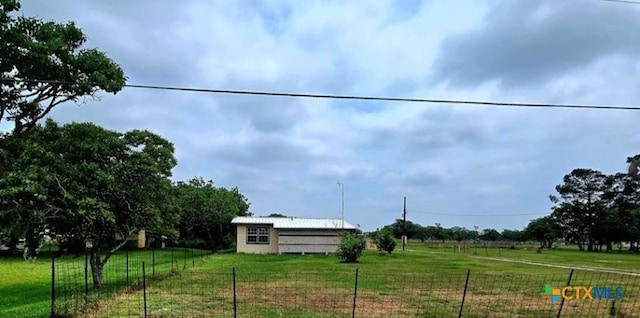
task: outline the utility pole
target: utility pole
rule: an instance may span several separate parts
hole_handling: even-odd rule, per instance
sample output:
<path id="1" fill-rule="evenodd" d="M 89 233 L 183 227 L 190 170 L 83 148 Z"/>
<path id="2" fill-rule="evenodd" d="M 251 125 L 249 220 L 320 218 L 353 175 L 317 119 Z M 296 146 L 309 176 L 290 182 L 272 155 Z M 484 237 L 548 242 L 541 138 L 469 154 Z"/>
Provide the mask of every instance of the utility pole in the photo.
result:
<path id="1" fill-rule="evenodd" d="M 341 227 L 344 231 L 344 185 L 342 182 L 338 181 L 338 185 L 341 186 L 341 223 L 342 223 Z"/>
<path id="2" fill-rule="evenodd" d="M 406 224 L 406 196 L 404 196 L 403 211 L 403 235 L 402 240 L 403 246 L 402 244 L 403 252 L 405 249 L 407 237 Z"/>

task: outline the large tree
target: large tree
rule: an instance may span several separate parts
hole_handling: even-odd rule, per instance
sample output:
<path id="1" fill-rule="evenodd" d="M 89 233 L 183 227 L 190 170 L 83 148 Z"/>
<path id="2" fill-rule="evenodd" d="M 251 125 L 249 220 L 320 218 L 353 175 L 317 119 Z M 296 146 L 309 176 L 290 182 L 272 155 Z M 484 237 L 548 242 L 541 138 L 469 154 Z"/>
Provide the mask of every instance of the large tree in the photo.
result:
<path id="1" fill-rule="evenodd" d="M 529 239 L 533 239 L 539 241 L 541 248 L 550 248 L 555 240 L 562 237 L 562 230 L 557 221 L 551 216 L 547 216 L 532 220 L 524 230 L 524 236 Z"/>
<path id="2" fill-rule="evenodd" d="M 84 98 L 96 98 L 99 91 L 115 93 L 121 90 L 126 81 L 122 68 L 97 49 L 83 47 L 87 39 L 84 33 L 73 22 L 59 23 L 19 15 L 20 4 L 18 0 L 0 0 L 0 123 L 6 120 L 14 123 L 13 133 L 22 133 L 34 127 L 39 120 L 44 118 L 55 106 L 68 101 L 78 101 Z"/>
<path id="3" fill-rule="evenodd" d="M 612 243 L 617 243 L 619 248 L 622 249 L 622 242 L 630 242 L 630 249 L 636 250 L 640 241 L 640 180 L 623 173 L 619 173 L 607 177 L 605 192 L 603 198 L 605 201 L 608 213 L 601 218 L 598 223 L 599 228 L 598 237 L 607 247 L 607 251 L 612 249 Z"/>
<path id="4" fill-rule="evenodd" d="M 179 230 L 182 238 L 201 241 L 205 242 L 212 251 L 229 247 L 233 241 L 231 221 L 234 217 L 250 215 L 249 208 L 250 204 L 245 196 L 241 194 L 237 188 L 229 189 L 215 186 L 213 180 L 205 181 L 201 178 L 194 178 L 185 182 L 177 182 L 174 186 L 174 195 L 181 212 L 181 218 Z"/>
<path id="5" fill-rule="evenodd" d="M 102 269 L 112 255 L 125 244 L 128 237 L 138 231 L 161 232 L 166 235 L 174 235 L 173 228 L 179 217 L 171 196 L 171 170 L 176 164 L 173 145 L 162 137 L 147 131 L 135 130 L 125 133 L 110 131 L 89 123 L 73 123 L 61 126 L 49 119 L 45 126 L 37 126 L 28 136 L 14 137 L 25 150 L 17 161 L 11 161 L 10 172 L 0 176 L 3 210 L 21 226 L 14 229 L 27 237 L 27 249 L 33 252 L 37 247 L 30 242 L 36 242 L 43 229 L 47 228 L 59 235 L 61 248 L 77 252 L 89 248 L 94 284 L 99 289 L 102 285 Z"/>
<path id="6" fill-rule="evenodd" d="M 564 176 L 562 184 L 556 186 L 557 195 L 550 195 L 550 199 L 555 205 L 553 209 L 553 216 L 563 227 L 568 239 L 578 243 L 580 250 L 584 249 L 585 242 L 589 251 L 593 251 L 596 243 L 597 223 L 603 216 L 606 212 L 606 205 L 603 196 L 605 191 L 606 175 L 599 171 L 590 169 L 574 169 L 571 173 Z"/>
<path id="7" fill-rule="evenodd" d="M 4 179 L 0 189 L 5 197 L 9 193 L 17 196 L 10 198 L 16 202 L 8 201 L 13 205 L 0 212 L 2 226 L 0 236 L 9 237 L 9 248 L 14 249 L 18 238 L 29 232 L 41 233 L 43 221 L 59 209 L 44 200 L 48 192 L 60 186 L 49 170 L 60 168 L 52 166 L 58 157 L 46 158 L 41 144 L 34 144 L 34 138 L 27 136 L 54 107 L 69 101 L 75 102 L 98 98 L 98 92 L 103 91 L 116 94 L 127 83 L 122 68 L 97 49 L 83 47 L 87 37 L 73 22 L 61 23 L 22 16 L 19 12 L 21 6 L 19 0 L 0 0 L 0 124 L 13 123 L 12 133 L 0 134 L 0 174 Z M 31 210 L 30 222 L 24 222 L 22 210 Z M 40 164 L 29 165 L 31 158 L 40 158 Z M 28 258 L 33 258 L 34 248 L 25 250 Z M 27 244 L 33 248 L 38 242 L 32 241 Z M 20 181 L 25 175 L 30 184 Z M 10 166 L 19 167 L 20 170 L 11 170 Z"/>

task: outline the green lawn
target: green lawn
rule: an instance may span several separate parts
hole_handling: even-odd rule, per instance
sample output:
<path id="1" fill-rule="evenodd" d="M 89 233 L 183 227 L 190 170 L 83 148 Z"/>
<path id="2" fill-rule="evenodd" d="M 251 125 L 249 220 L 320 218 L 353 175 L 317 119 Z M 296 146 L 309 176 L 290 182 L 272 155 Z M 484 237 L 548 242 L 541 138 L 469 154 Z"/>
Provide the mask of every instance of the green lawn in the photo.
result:
<path id="1" fill-rule="evenodd" d="M 46 260 L 41 259 L 33 263 L 26 262 L 21 258 L 0 258 L 0 317 L 43 317 L 49 312 L 51 303 L 50 298 L 51 264 Z"/>
<path id="2" fill-rule="evenodd" d="M 63 307 L 72 305 L 66 300 L 77 295 L 84 296 L 85 286 L 89 289 L 88 297 L 102 297 L 116 294 L 124 289 L 127 281 L 127 253 L 129 261 L 129 286 L 141 281 L 142 262 L 145 262 L 147 276 L 151 278 L 154 273 L 158 278 L 169 273 L 173 270 L 193 267 L 195 260 L 200 258 L 202 254 L 210 254 L 197 250 L 186 250 L 180 248 L 155 250 L 155 256 L 151 250 L 145 251 L 120 251 L 111 258 L 105 267 L 104 272 L 105 285 L 98 295 L 94 290 L 90 270 L 86 286 L 84 273 L 85 260 L 84 256 L 77 257 L 67 256 L 56 259 L 57 307 Z M 22 257 L 0 257 L 0 317 L 48 317 L 51 310 L 51 253 L 47 251 L 42 253 L 35 262 L 26 262 Z"/>
<path id="3" fill-rule="evenodd" d="M 173 260 L 169 250 L 156 252 L 156 274 L 167 273 L 173 268 L 183 269 L 186 264 L 187 270 L 162 280 L 151 281 L 147 290 L 147 310 L 151 316 L 176 317 L 213 313 L 233 316 L 233 272 L 235 267 L 237 310 L 245 316 L 288 317 L 324 317 L 322 312 L 337 316 L 351 316 L 356 270 L 358 271 L 357 316 L 407 316 L 421 311 L 425 317 L 457 317 L 468 269 L 470 274 L 464 309 L 465 316 L 500 317 L 552 315 L 559 305 L 545 304 L 539 295 L 546 282 L 557 288 L 565 285 L 571 270 L 499 261 L 495 259 L 519 260 L 573 266 L 602 268 L 602 271 L 575 270 L 571 285 L 620 285 L 625 287 L 625 299 L 616 306 L 627 312 L 640 312 L 639 294 L 640 282 L 636 277 L 606 273 L 607 269 L 635 271 L 640 255 L 625 253 L 587 253 L 568 248 L 536 252 L 535 248 L 513 250 L 467 246 L 458 250 L 454 243 L 444 247 L 430 247 L 412 241 L 404 252 L 399 245 L 392 255 L 381 256 L 375 251 L 369 251 L 355 264 L 340 264 L 335 256 L 313 255 L 267 255 L 219 254 L 193 259 L 181 250 L 174 251 Z M 50 281 L 51 263 L 43 257 L 33 264 L 19 259 L 1 258 L 0 263 L 0 296 L 0 317 L 47 317 L 50 309 Z M 142 291 L 124 292 L 126 265 L 121 254 L 110 262 L 108 277 L 112 283 L 101 291 L 93 313 L 100 317 L 136 315 L 143 310 Z M 59 260 L 57 284 L 73 287 L 73 298 L 62 293 L 57 299 L 68 299 L 59 306 L 73 306 L 72 298 L 82 302 L 85 287 L 83 274 L 84 258 Z M 589 309 L 593 317 L 607 313 L 611 302 L 601 300 L 589 302 L 568 301 L 564 309 L 575 316 L 588 316 L 584 310 Z M 140 267 L 144 259 L 150 279 L 150 252 L 133 252 L 129 255 L 130 285 L 141 280 Z"/>

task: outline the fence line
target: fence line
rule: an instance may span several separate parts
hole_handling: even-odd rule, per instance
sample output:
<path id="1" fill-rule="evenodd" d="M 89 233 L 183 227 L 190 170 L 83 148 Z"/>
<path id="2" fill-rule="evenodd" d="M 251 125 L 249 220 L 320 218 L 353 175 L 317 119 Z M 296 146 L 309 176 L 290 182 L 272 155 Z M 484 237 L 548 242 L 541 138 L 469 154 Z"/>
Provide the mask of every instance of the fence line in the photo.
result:
<path id="1" fill-rule="evenodd" d="M 127 312 L 136 312 L 145 317 L 148 302 L 147 295 L 147 288 L 151 282 L 166 280 L 187 270 L 189 263 L 192 269 L 196 263 L 196 259 L 211 253 L 199 250 L 197 255 L 193 249 L 183 248 L 182 256 L 175 252 L 180 248 L 170 247 L 165 249 L 135 250 L 126 249 L 112 256 L 103 269 L 103 288 L 96 288 L 88 254 L 76 257 L 51 258 L 51 317 L 74 317 L 95 316 L 94 311 L 105 302 L 133 295 L 142 291 L 142 298 L 128 304 Z M 146 269 L 148 263 L 151 268 L 151 273 Z"/>
<path id="2" fill-rule="evenodd" d="M 172 256 L 155 278 L 148 279 L 145 259 L 136 264 L 132 259 L 141 259 L 130 255 L 131 286 L 114 284 L 114 289 L 86 292 L 84 283 L 71 277 L 73 268 L 82 278 L 83 264 L 74 267 L 73 263 L 59 264 L 52 262 L 53 273 L 52 315 L 76 317 L 320 317 L 584 317 L 629 317 L 640 312 L 640 281 L 638 277 L 622 274 L 585 272 L 570 270 L 568 274 L 476 274 L 471 271 L 445 274 L 381 274 L 364 272 L 356 268 L 354 272 L 261 273 L 237 271 L 235 267 L 228 273 L 215 273 L 194 267 L 178 272 L 174 266 L 177 262 L 175 250 L 170 252 Z M 560 298 L 553 304 L 553 289 L 560 291 L 568 285 L 580 291 L 570 290 L 565 293 L 573 299 Z M 597 291 L 591 291 L 592 299 L 574 299 L 584 297 L 584 288 L 596 286 Z M 622 286 L 623 299 L 615 299 L 617 286 Z M 116 260 L 113 270 L 127 267 Z M 552 293 L 543 297 L 547 284 L 552 288 Z M 183 256 L 182 266 L 189 260 Z M 134 272 L 139 267 L 139 275 Z M 193 257 L 191 264 L 196 264 Z"/>

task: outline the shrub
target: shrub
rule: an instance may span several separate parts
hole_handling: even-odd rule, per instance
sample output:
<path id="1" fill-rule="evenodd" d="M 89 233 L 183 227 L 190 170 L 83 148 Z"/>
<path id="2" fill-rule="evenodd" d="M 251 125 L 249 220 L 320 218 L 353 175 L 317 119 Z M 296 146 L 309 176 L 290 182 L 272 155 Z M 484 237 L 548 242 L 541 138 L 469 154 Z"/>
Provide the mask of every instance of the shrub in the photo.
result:
<path id="1" fill-rule="evenodd" d="M 366 247 L 366 241 L 364 236 L 359 234 L 346 233 L 342 235 L 340 244 L 336 252 L 342 263 L 350 263 L 357 262 L 363 253 Z"/>
<path id="2" fill-rule="evenodd" d="M 384 230 L 379 231 L 373 235 L 373 241 L 377 248 L 380 253 L 382 254 L 386 253 L 391 254 L 396 247 L 397 243 L 391 231 L 383 229 Z"/>

